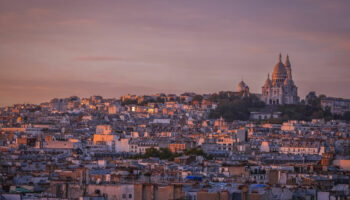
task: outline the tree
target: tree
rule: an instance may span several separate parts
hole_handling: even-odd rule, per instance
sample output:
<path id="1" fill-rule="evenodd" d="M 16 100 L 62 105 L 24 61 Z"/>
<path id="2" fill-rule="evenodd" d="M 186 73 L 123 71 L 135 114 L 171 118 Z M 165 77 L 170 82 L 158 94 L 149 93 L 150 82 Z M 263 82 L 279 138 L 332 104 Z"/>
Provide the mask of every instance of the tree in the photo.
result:
<path id="1" fill-rule="evenodd" d="M 228 121 L 239 120 L 248 120 L 250 116 L 250 112 L 264 107 L 266 105 L 261 100 L 254 95 L 251 95 L 247 97 L 242 97 L 242 95 L 238 93 L 230 92 L 219 92 L 219 94 L 214 94 L 210 96 L 211 101 L 218 103 L 218 105 L 215 110 L 212 111 L 209 116 L 211 118 L 218 118 L 222 117 L 226 120 Z"/>
<path id="2" fill-rule="evenodd" d="M 199 95 L 195 95 L 193 98 L 193 101 L 196 101 L 201 102 L 203 100 L 203 96 Z"/>
<path id="3" fill-rule="evenodd" d="M 190 155 L 203 156 L 204 154 L 203 150 L 200 148 L 193 148 L 189 149 L 187 151 L 187 148 L 184 152 L 185 155 Z"/>
<path id="4" fill-rule="evenodd" d="M 160 148 L 160 159 L 172 159 L 174 155 L 173 154 L 170 150 L 169 148 Z"/>
<path id="5" fill-rule="evenodd" d="M 158 151 L 156 148 L 152 147 L 145 150 L 147 151 L 141 156 L 144 158 L 156 157 L 160 159 L 162 159 L 173 160 L 175 156 L 179 156 L 179 154 L 173 154 L 170 150 L 169 148 L 160 148 Z"/>
<path id="6" fill-rule="evenodd" d="M 128 105 L 137 104 L 137 100 L 127 99 L 123 101 L 122 100 L 122 105 Z"/>
<path id="7" fill-rule="evenodd" d="M 146 158 L 153 157 L 158 157 L 160 156 L 160 152 L 156 149 L 153 147 L 146 149 L 146 151 L 144 155 L 142 156 Z"/>

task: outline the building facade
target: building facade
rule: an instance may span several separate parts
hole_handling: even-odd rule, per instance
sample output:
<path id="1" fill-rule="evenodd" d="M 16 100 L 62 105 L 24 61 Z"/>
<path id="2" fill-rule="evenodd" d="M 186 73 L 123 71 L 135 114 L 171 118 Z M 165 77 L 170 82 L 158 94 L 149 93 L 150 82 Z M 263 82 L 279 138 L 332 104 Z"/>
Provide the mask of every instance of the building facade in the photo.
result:
<path id="1" fill-rule="evenodd" d="M 288 54 L 286 58 L 285 64 L 282 63 L 281 59 L 281 53 L 279 56 L 279 62 L 275 65 L 272 76 L 272 79 L 270 79 L 269 74 L 262 89 L 262 101 L 269 105 L 288 104 L 298 104 L 300 99 L 298 96 L 297 88 L 292 78 L 292 73 L 291 66 Z"/>
<path id="2" fill-rule="evenodd" d="M 325 97 L 321 99 L 321 105 L 324 110 L 328 107 L 330 110 L 332 114 L 339 114 L 341 115 L 345 113 L 346 112 L 350 111 L 350 99 L 337 98 L 331 97 Z"/>

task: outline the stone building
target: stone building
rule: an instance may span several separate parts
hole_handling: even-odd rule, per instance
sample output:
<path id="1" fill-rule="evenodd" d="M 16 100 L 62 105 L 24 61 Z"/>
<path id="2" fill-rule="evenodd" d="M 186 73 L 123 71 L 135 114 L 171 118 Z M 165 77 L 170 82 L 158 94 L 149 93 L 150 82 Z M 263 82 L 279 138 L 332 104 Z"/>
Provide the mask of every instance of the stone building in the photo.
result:
<path id="1" fill-rule="evenodd" d="M 288 54 L 286 58 L 285 64 L 282 63 L 281 59 L 281 53 L 279 57 L 279 62 L 275 65 L 272 76 L 272 81 L 269 76 L 269 74 L 262 89 L 262 99 L 265 103 L 270 105 L 283 104 L 299 104 L 299 99 L 297 89 L 298 89 L 294 83 L 292 77 L 292 73 L 291 66 Z"/>
<path id="2" fill-rule="evenodd" d="M 238 92 L 242 94 L 244 96 L 249 96 L 249 87 L 243 80 L 239 83 L 238 88 Z"/>
<path id="3" fill-rule="evenodd" d="M 342 115 L 346 112 L 350 111 L 350 99 L 337 98 L 331 97 L 325 97 L 321 99 L 321 105 L 324 110 L 328 107 L 330 110 L 332 114 L 337 114 Z"/>

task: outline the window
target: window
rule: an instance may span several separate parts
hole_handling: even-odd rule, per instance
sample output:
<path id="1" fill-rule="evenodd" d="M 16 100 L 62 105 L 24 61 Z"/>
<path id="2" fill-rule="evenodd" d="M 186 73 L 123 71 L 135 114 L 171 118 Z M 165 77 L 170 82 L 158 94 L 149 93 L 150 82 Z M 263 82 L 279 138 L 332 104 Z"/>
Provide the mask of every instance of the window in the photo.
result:
<path id="1" fill-rule="evenodd" d="M 129 194 L 129 198 L 132 198 L 132 194 Z"/>
<path id="2" fill-rule="evenodd" d="M 125 199 L 126 198 L 126 194 L 122 194 L 122 198 Z"/>

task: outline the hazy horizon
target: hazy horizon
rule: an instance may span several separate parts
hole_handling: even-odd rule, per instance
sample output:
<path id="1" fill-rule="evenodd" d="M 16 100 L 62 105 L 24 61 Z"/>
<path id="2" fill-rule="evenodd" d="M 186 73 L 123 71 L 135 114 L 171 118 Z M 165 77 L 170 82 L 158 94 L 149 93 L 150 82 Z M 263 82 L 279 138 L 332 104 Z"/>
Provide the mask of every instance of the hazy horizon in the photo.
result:
<path id="1" fill-rule="evenodd" d="M 184 92 L 211 93 L 222 91 L 237 91 L 238 83 L 243 79 L 254 93 L 260 93 L 268 73 L 272 74 L 273 69 L 278 60 L 278 54 L 282 53 L 283 63 L 288 52 L 291 61 L 293 77 L 301 100 L 310 91 L 334 97 L 350 98 L 350 12 L 350 1 L 325 1 L 321 0 L 301 1 L 285 1 L 259 0 L 239 2 L 224 0 L 219 2 L 206 0 L 179 1 L 155 0 L 140 3 L 135 1 L 107 0 L 47 1 L 43 0 L 23 1 L 0 0 L 0 107 L 20 103 L 39 103 L 48 101 L 53 98 L 68 97 L 74 95 L 81 97 L 99 95 L 110 98 L 117 98 L 126 94 L 146 95 L 158 93 L 174 93 L 179 94 Z"/>

